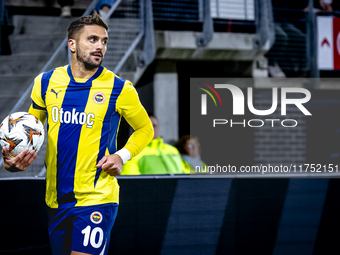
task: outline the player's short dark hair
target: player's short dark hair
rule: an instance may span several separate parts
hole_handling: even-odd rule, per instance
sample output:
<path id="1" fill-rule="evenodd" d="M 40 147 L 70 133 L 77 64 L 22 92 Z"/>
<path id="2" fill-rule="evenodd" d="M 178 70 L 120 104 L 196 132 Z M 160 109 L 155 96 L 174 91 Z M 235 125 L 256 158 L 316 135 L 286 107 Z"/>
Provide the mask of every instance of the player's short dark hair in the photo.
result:
<path id="1" fill-rule="evenodd" d="M 68 35 L 68 39 L 76 39 L 79 33 L 84 27 L 84 26 L 93 25 L 97 25 L 102 27 L 108 30 L 108 26 L 104 20 L 97 14 L 92 14 L 94 15 L 90 15 L 82 17 L 81 17 L 74 21 L 69 25 L 67 35 Z"/>

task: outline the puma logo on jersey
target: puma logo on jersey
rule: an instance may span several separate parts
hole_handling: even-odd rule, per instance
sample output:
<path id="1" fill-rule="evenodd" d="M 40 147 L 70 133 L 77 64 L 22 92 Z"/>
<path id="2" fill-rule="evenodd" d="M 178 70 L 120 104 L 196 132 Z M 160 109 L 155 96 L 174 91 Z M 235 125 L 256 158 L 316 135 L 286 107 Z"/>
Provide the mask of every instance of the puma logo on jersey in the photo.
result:
<path id="1" fill-rule="evenodd" d="M 53 107 L 52 108 L 52 114 L 51 114 L 53 123 L 57 123 L 59 121 L 60 123 L 73 124 L 78 124 L 82 125 L 86 124 L 87 129 L 88 128 L 92 128 L 94 121 L 95 117 L 94 113 L 76 112 L 75 108 L 72 109 L 72 111 L 64 111 L 63 107 L 59 109 L 59 108 L 55 106 Z"/>
<path id="2" fill-rule="evenodd" d="M 54 89 L 51 89 L 51 92 L 55 93 L 57 99 L 58 97 L 58 93 L 59 93 L 63 90 L 59 90 L 57 93 Z"/>

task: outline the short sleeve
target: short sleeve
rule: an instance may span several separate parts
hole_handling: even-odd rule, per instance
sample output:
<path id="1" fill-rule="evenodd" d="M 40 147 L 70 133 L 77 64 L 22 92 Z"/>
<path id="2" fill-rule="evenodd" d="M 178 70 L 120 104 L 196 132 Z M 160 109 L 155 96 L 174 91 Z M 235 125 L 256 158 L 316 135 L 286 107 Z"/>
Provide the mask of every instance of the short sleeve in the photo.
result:
<path id="1" fill-rule="evenodd" d="M 42 73 L 35 78 L 33 87 L 32 91 L 31 96 L 32 101 L 40 107 L 42 108 L 46 108 L 45 102 L 44 101 L 42 97 L 41 90 L 41 82 L 43 74 L 44 73 Z"/>
<path id="2" fill-rule="evenodd" d="M 45 123 L 47 116 L 46 109 L 46 105 L 42 97 L 41 90 L 41 85 L 42 75 L 44 74 L 41 74 L 35 78 L 33 88 L 31 94 L 32 103 L 28 111 L 31 115 L 32 114 L 39 119 L 43 123 Z"/>

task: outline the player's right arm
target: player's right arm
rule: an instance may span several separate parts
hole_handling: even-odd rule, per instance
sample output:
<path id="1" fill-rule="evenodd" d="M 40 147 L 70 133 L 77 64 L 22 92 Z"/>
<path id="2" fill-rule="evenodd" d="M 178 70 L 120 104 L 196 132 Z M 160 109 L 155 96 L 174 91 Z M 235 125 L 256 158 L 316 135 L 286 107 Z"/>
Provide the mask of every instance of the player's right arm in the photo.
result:
<path id="1" fill-rule="evenodd" d="M 17 172 L 26 170 L 33 162 L 37 156 L 37 153 L 33 150 L 28 153 L 28 149 L 24 150 L 15 157 L 13 158 L 9 155 L 7 150 L 6 147 L 3 147 L 2 152 L 2 154 L 4 162 L 3 164 L 5 169 L 11 172 Z"/>
<path id="2" fill-rule="evenodd" d="M 42 97 L 41 89 L 41 85 L 42 75 L 44 74 L 41 74 L 35 78 L 34 84 L 31 95 L 32 103 L 30 107 L 28 112 L 36 117 L 44 124 L 47 118 L 47 114 L 46 107 L 45 103 Z"/>
<path id="3" fill-rule="evenodd" d="M 4 162 L 3 164 L 5 169 L 11 172 L 17 172 L 26 170 L 33 162 L 37 156 L 37 153 L 33 150 L 28 153 L 28 149 L 26 149 L 13 158 L 9 155 L 7 149 L 4 147 L 2 150 L 2 154 Z M 47 117 L 45 104 L 41 94 L 41 86 L 42 74 L 41 74 L 35 78 L 34 84 L 31 95 L 32 100 L 32 104 L 30 107 L 29 112 L 39 119 L 43 123 L 45 123 Z"/>

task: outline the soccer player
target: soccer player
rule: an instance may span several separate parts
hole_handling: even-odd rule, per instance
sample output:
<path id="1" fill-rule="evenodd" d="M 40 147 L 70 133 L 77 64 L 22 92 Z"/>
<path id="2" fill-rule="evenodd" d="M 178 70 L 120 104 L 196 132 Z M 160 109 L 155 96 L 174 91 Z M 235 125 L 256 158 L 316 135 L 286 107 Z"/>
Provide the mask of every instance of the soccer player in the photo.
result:
<path id="1" fill-rule="evenodd" d="M 110 71 L 101 66 L 106 50 L 108 40 L 107 25 L 98 14 L 82 17 L 71 23 L 68 29 L 68 46 L 72 53 L 71 65 L 57 68 L 36 77 L 31 96 L 32 102 L 29 112 L 38 118 L 44 123 L 47 119 L 47 145 L 45 161 L 47 170 L 46 179 L 46 202 L 49 208 L 50 219 L 49 224 L 49 234 L 53 254 L 107 254 L 110 238 L 110 233 L 117 214 L 119 186 L 115 177 L 120 173 L 125 162 L 136 155 L 151 141 L 154 134 L 152 125 L 145 110 L 140 102 L 136 91 L 130 82 L 120 78 Z M 2 151 L 5 168 L 11 171 L 23 171 L 36 159 L 36 152 L 32 151 L 26 155 L 27 149 L 14 158 L 9 157 L 5 147 Z M 134 132 L 122 150 L 117 151 L 116 144 L 117 133 L 122 115 L 133 128 Z"/>

